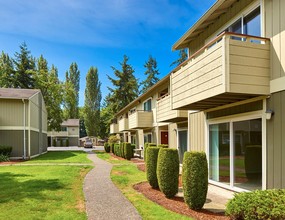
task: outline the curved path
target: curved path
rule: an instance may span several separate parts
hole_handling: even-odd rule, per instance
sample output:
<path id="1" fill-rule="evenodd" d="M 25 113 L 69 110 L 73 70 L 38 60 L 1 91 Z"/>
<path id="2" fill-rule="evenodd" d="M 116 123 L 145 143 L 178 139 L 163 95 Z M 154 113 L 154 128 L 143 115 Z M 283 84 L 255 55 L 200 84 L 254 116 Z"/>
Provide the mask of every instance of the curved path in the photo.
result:
<path id="1" fill-rule="evenodd" d="M 105 161 L 98 158 L 95 153 L 88 152 L 88 158 L 93 161 L 95 166 L 86 176 L 84 182 L 83 190 L 85 195 L 87 215 L 89 220 L 111 220 L 115 219 L 118 220 L 124 220 L 128 219 L 133 220 L 137 220 L 142 219 L 138 212 L 134 207 L 124 196 L 116 187 L 113 183 L 110 178 L 110 172 L 113 166 L 113 165 Z"/>

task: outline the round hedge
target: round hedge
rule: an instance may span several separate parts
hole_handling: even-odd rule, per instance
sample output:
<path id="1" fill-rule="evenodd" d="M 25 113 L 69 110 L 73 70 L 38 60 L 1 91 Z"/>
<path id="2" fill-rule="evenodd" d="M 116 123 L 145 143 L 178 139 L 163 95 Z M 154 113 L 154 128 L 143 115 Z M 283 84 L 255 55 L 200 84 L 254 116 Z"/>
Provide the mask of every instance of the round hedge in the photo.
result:
<path id="1" fill-rule="evenodd" d="M 109 153 L 110 151 L 110 146 L 107 142 L 103 144 L 105 145 L 104 146 L 105 152 Z"/>
<path id="2" fill-rule="evenodd" d="M 207 160 L 205 152 L 184 152 L 183 166 L 182 177 L 183 184 L 184 198 L 185 202 L 191 209 L 198 210 L 202 208 L 206 200 L 207 193 L 208 189 L 208 169 Z"/>
<path id="3" fill-rule="evenodd" d="M 178 151 L 177 149 L 169 148 L 160 148 L 158 156 L 157 167 L 157 174 L 158 184 L 160 189 L 165 195 L 168 198 L 174 197 L 178 192 L 179 169 L 179 160 Z"/>
<path id="4" fill-rule="evenodd" d="M 147 156 L 146 165 L 146 171 L 147 179 L 149 183 L 152 187 L 153 188 L 158 188 L 158 183 L 156 170 L 157 168 L 157 163 L 158 155 L 160 148 L 158 147 L 148 147 L 146 152 Z"/>

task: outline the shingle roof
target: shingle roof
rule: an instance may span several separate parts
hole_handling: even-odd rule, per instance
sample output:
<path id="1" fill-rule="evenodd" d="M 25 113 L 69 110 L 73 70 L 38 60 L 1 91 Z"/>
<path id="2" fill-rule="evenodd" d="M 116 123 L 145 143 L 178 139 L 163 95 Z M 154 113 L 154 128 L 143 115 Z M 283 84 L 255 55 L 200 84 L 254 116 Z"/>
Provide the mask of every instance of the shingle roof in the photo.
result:
<path id="1" fill-rule="evenodd" d="M 64 126 L 79 126 L 79 119 L 69 119 L 65 121 L 63 121 L 61 125 Z"/>
<path id="2" fill-rule="evenodd" d="M 11 99 L 28 99 L 32 96 L 41 91 L 37 89 L 24 89 L 6 88 L 0 88 L 0 98 Z"/>

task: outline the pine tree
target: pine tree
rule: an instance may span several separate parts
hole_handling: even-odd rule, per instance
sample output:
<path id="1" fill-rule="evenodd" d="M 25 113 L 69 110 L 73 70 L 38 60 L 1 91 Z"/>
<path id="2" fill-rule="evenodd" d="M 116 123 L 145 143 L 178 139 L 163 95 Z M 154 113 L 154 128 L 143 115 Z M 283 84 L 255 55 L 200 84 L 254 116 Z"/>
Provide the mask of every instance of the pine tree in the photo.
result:
<path id="1" fill-rule="evenodd" d="M 157 63 L 156 59 L 155 59 L 151 56 L 150 55 L 148 60 L 144 65 L 144 66 L 146 69 L 145 73 L 144 74 L 148 77 L 141 83 L 143 87 L 141 93 L 142 94 L 144 93 L 151 87 L 159 81 L 159 78 L 156 76 L 159 75 L 159 70 L 157 68 Z"/>
<path id="2" fill-rule="evenodd" d="M 188 56 L 186 49 L 182 49 L 180 50 L 179 51 L 179 58 L 175 61 L 170 64 L 170 66 L 175 66 L 175 67 L 180 65 L 182 63 L 187 60 Z"/>
<path id="3" fill-rule="evenodd" d="M 72 84 L 73 89 L 75 94 L 73 95 L 71 94 L 74 98 L 75 99 L 65 105 L 71 107 L 68 109 L 66 109 L 68 118 L 79 118 L 79 98 L 80 80 L 80 71 L 78 70 L 78 66 L 76 62 L 73 63 L 72 62 L 69 69 L 70 70 L 66 72 L 66 83 L 68 84 Z M 64 101 L 70 100 L 70 97 L 66 97 L 68 98 Z M 67 85 L 67 87 L 71 88 L 71 85 Z"/>
<path id="4" fill-rule="evenodd" d="M 41 90 L 45 103 L 47 111 L 48 119 L 48 129 L 51 130 L 53 129 L 59 131 L 60 129 L 60 125 L 62 122 L 62 113 L 61 106 L 63 98 L 62 96 L 63 90 L 62 85 L 58 78 L 58 73 L 57 69 L 53 64 L 51 70 L 49 70 L 47 60 L 41 55 L 37 62 L 37 67 L 36 71 L 37 73 L 35 79 L 35 87 Z"/>
<path id="5" fill-rule="evenodd" d="M 114 109 L 111 102 L 109 102 L 110 96 L 110 94 L 108 94 L 105 98 L 103 102 L 102 107 L 100 113 L 100 137 L 104 138 L 109 136 L 110 132 L 110 125 L 115 113 L 117 112 L 113 112 L 113 108 Z"/>
<path id="6" fill-rule="evenodd" d="M 11 88 L 13 87 L 14 73 L 15 73 L 14 69 L 13 60 L 9 57 L 10 56 L 2 51 L 2 53 L 0 57 L 0 87 L 7 88 Z"/>
<path id="7" fill-rule="evenodd" d="M 26 43 L 22 43 L 20 46 L 20 53 L 16 52 L 15 54 L 15 58 L 14 62 L 15 66 L 15 71 L 13 83 L 13 87 L 16 88 L 34 88 L 35 84 L 35 78 L 34 80 L 35 70 L 35 58 L 33 58 L 30 54 L 30 52 L 27 47 Z"/>
<path id="8" fill-rule="evenodd" d="M 86 130 L 88 136 L 98 136 L 99 134 L 100 116 L 100 112 L 101 96 L 102 98 L 101 91 L 101 83 L 98 78 L 98 72 L 97 68 L 93 67 L 91 67 L 88 72 L 86 78 L 85 98 L 84 105 L 84 122 Z"/>
<path id="9" fill-rule="evenodd" d="M 121 71 L 115 68 L 116 67 L 110 67 L 112 68 L 117 79 L 114 79 L 109 76 L 108 77 L 112 84 L 113 84 L 113 88 L 108 87 L 109 91 L 110 89 L 111 94 L 108 101 L 112 103 L 113 112 L 117 112 L 138 97 L 139 92 L 138 89 L 138 84 L 137 80 L 133 74 L 134 70 L 131 65 L 128 64 L 128 62 L 129 58 L 125 55 L 122 63 L 120 63 L 122 69 Z"/>

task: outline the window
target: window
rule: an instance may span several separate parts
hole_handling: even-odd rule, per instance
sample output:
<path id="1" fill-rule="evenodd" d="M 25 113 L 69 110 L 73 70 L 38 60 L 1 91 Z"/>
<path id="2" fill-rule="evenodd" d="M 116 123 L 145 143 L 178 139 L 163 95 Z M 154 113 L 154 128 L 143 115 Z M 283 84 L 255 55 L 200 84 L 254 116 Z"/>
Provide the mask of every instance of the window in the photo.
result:
<path id="1" fill-rule="evenodd" d="M 214 124 L 209 124 L 209 179 L 218 182 L 228 185 L 231 187 L 236 187 L 248 190 L 262 189 L 262 121 L 259 117 L 258 119 L 245 120 Z"/>
<path id="2" fill-rule="evenodd" d="M 152 143 L 152 134 L 150 133 L 146 134 L 144 134 L 144 143 Z"/>
<path id="3" fill-rule="evenodd" d="M 67 127 L 61 127 L 61 131 L 67 131 Z"/>
<path id="4" fill-rule="evenodd" d="M 149 99 L 145 102 L 144 103 L 144 111 L 151 111 L 152 109 L 151 103 L 151 99 Z"/>

